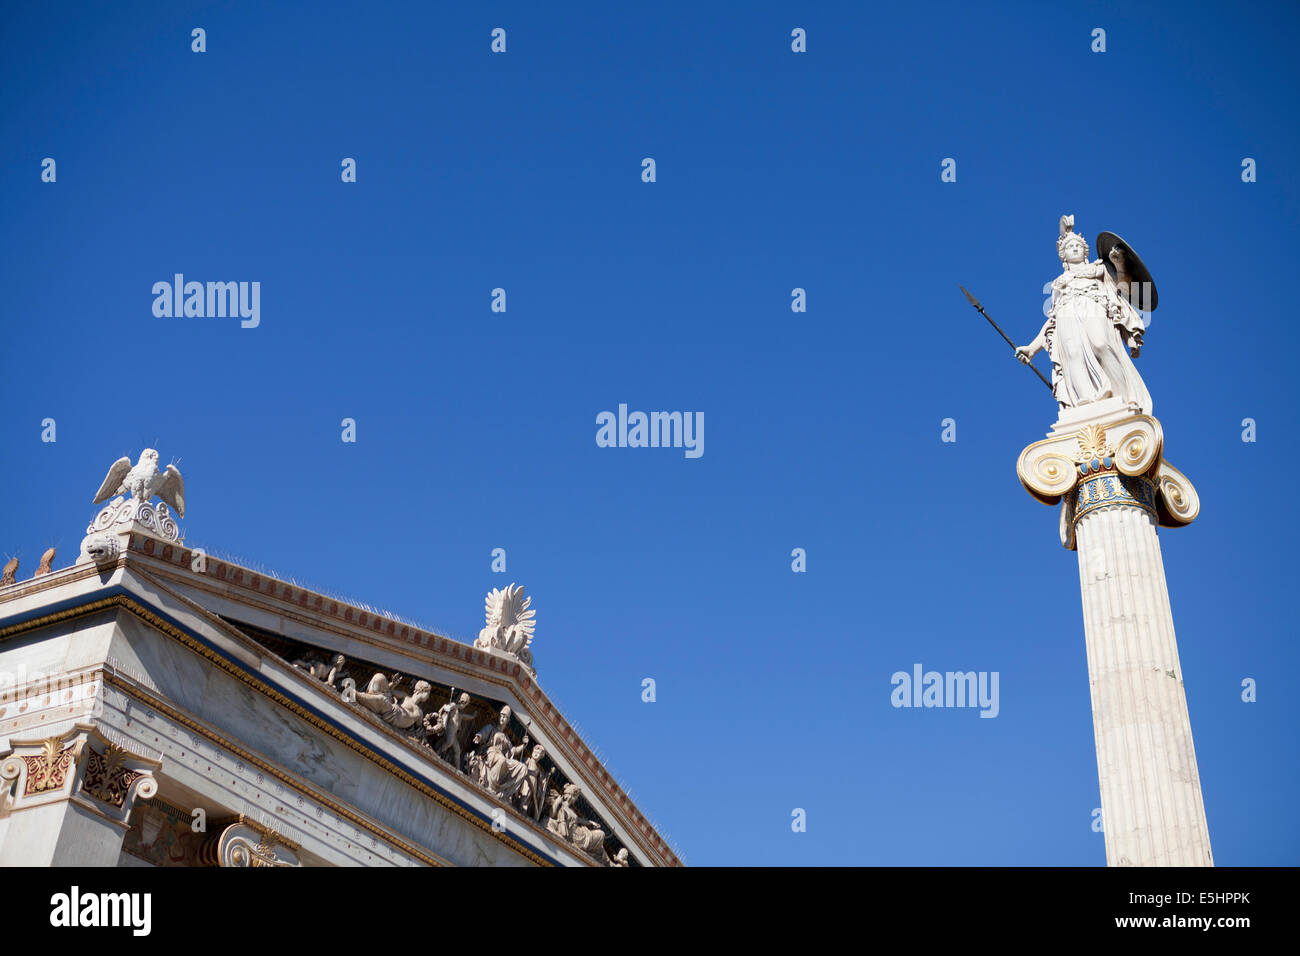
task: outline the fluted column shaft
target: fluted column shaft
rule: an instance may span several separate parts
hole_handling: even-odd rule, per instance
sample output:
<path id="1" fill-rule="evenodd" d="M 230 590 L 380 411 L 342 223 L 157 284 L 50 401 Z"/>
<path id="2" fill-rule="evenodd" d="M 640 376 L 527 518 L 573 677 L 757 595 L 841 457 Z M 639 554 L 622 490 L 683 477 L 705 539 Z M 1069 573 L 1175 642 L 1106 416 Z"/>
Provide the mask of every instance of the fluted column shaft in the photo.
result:
<path id="1" fill-rule="evenodd" d="M 1213 862 L 1170 604 L 1155 521 L 1142 500 L 1145 496 L 1132 480 L 1115 475 L 1093 481 L 1112 482 L 1117 502 L 1081 511 L 1075 526 L 1107 862 L 1111 866 L 1210 866 Z"/>

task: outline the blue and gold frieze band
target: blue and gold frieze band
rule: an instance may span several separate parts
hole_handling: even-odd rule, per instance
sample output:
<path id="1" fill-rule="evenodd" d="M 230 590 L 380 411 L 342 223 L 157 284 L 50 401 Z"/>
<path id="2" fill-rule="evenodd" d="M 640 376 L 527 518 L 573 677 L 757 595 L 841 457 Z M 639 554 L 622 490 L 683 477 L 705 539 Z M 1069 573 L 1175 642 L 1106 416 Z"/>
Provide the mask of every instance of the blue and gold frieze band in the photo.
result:
<path id="1" fill-rule="evenodd" d="M 1144 476 L 1131 477 L 1111 472 L 1081 480 L 1075 490 L 1075 524 L 1090 512 L 1107 507 L 1135 507 L 1147 512 L 1158 522 L 1157 503 L 1158 488 L 1155 482 Z"/>
<path id="2" fill-rule="evenodd" d="M 1139 414 L 1113 421 L 1092 423 L 1073 431 L 1055 426 L 1047 438 L 1025 447 L 1017 462 L 1017 475 L 1028 492 L 1045 505 L 1054 506 L 1060 503 L 1060 542 L 1070 551 L 1076 548 L 1074 530 L 1079 519 L 1094 511 L 1109 507 L 1141 509 L 1160 527 L 1184 527 L 1199 515 L 1199 497 L 1190 481 L 1163 457 L 1163 432 L 1158 420 L 1149 415 Z"/>

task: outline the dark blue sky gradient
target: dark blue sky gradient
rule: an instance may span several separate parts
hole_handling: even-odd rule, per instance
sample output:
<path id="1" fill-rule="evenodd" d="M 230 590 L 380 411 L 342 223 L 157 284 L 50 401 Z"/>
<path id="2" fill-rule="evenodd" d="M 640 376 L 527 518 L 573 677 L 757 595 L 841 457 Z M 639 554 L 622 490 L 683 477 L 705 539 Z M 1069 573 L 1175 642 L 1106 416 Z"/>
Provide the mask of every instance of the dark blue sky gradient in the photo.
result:
<path id="1" fill-rule="evenodd" d="M 1021 3 L 990 12 L 969 4 L 732 4 L 29 4 L 7 10 L 0 34 L 0 231 L 6 311 L 0 349 L 4 509 L 0 545 L 30 573 L 47 545 L 71 562 L 109 463 L 148 444 L 180 463 L 188 484 L 187 540 L 470 639 L 480 626 L 483 592 L 514 579 L 535 596 L 539 679 L 691 864 L 1103 864 L 1103 838 L 1089 827 L 1099 798 L 1075 556 L 1058 546 L 1057 517 L 1018 486 L 1015 457 L 1054 421 L 1055 403 L 958 293 L 966 284 L 1019 343 L 1038 332 L 1062 212 L 1089 238 L 1111 229 L 1136 246 L 1157 280 L 1161 299 L 1138 363 L 1165 431 L 1167 456 L 1200 490 L 1203 514 L 1191 528 L 1161 535 L 1213 848 L 1218 864 L 1299 863 L 1295 590 L 1297 100 L 1296 5 Z M 924 668 L 1000 672 L 1000 715 L 890 707 L 891 673 Z M 179 271 L 189 279 L 261 281 L 261 322 L 153 317 L 151 286 Z M 633 409 L 705 412 L 705 451 L 597 448 L 595 416 L 623 402 Z M 507 548 L 508 574 L 489 573 L 492 548 Z M 790 52 L 791 28 L 807 29 L 808 54 Z M 508 53 L 488 52 L 495 26 L 508 30 Z M 791 548 L 807 549 L 808 573 L 791 573 Z M 58 183 L 39 181 L 43 157 L 57 159 Z M 208 53 L 189 52 L 194 26 L 206 28 Z M 790 312 L 792 288 L 807 289 L 808 313 Z M 358 421 L 356 445 L 339 441 L 344 416 Z M 1259 681 L 1259 702 L 1240 702 L 1244 677 Z M 1258 161 L 1258 183 L 1240 181 L 1242 157 Z M 57 419 L 57 444 L 39 441 L 44 417 Z M 351 156 L 360 181 L 340 183 L 340 160 Z M 1107 29 L 1107 53 L 1090 52 L 1092 28 Z M 944 157 L 957 159 L 957 183 L 939 182 Z M 507 289 L 508 313 L 488 310 L 496 286 Z M 791 833 L 793 807 L 807 809 L 808 832 Z M 1257 419 L 1258 442 L 1241 442 L 1242 418 Z M 943 418 L 957 420 L 957 443 L 939 441 Z M 658 702 L 640 701 L 645 676 L 657 679 Z M 639 180 L 645 156 L 657 160 L 657 183 Z"/>

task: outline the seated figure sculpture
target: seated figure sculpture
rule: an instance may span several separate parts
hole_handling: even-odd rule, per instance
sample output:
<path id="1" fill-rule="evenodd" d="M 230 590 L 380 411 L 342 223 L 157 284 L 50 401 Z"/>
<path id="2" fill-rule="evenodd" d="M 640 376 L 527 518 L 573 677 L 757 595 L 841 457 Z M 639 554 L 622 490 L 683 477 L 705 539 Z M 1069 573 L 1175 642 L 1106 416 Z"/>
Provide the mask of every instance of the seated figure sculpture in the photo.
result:
<path id="1" fill-rule="evenodd" d="M 524 784 L 528 776 L 528 766 L 519 757 L 524 753 L 530 740 L 526 734 L 519 746 L 513 746 L 507 733 L 512 710 L 507 706 L 502 708 L 496 726 L 485 725 L 474 738 L 475 745 L 481 748 L 486 744 L 486 748 L 481 751 L 480 784 L 500 799 L 506 800 L 514 796 Z"/>
<path id="2" fill-rule="evenodd" d="M 604 855 L 603 847 L 605 835 L 598 822 L 581 817 L 577 812 L 576 805 L 581 796 L 581 789 L 577 784 L 569 783 L 564 786 L 562 793 L 553 793 L 548 808 L 547 829 L 588 854 L 599 857 Z"/>

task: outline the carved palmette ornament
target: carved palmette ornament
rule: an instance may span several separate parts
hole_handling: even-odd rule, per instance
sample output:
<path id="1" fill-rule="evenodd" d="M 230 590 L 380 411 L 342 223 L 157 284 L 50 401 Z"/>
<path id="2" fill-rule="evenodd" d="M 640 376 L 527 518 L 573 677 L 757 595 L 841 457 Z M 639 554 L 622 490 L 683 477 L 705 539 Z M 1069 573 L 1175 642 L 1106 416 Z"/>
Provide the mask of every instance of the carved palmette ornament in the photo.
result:
<path id="1" fill-rule="evenodd" d="M 1107 438 L 1105 429 L 1098 425 L 1089 425 L 1078 433 L 1077 438 L 1079 449 L 1079 462 L 1090 462 L 1095 459 L 1099 460 L 1114 456 L 1114 451 Z"/>
<path id="2" fill-rule="evenodd" d="M 138 789 L 138 796 L 148 799 L 155 793 L 157 788 L 156 781 L 142 773 L 123 764 L 129 755 L 122 747 L 109 743 L 102 754 L 92 748 L 88 754 L 86 770 L 82 780 L 82 790 L 90 796 L 119 810 L 125 806 L 133 788 Z"/>
<path id="3" fill-rule="evenodd" d="M 535 612 L 531 607 L 531 598 L 523 596 L 524 588 L 513 583 L 505 588 L 497 588 L 488 593 L 485 600 L 485 624 L 474 643 L 475 647 L 498 651 L 516 659 L 533 671 L 533 656 L 530 649 L 535 629 Z"/>
<path id="4" fill-rule="evenodd" d="M 40 753 L 16 758 L 24 762 L 26 773 L 24 795 L 28 796 L 61 789 L 65 783 L 69 769 L 73 766 L 77 748 L 75 744 L 64 748 L 60 747 L 62 740 L 58 737 L 52 737 L 42 741 Z"/>

